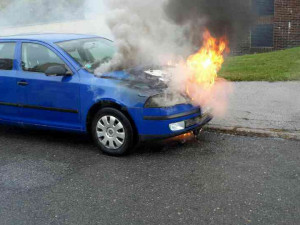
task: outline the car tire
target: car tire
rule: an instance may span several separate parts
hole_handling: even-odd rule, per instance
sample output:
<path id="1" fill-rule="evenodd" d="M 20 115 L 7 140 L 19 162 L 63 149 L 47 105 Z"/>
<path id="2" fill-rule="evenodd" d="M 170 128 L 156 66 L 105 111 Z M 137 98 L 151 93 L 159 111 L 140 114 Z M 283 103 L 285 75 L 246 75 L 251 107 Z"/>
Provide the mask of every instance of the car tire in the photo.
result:
<path id="1" fill-rule="evenodd" d="M 93 120 L 91 130 L 94 141 L 101 151 L 106 154 L 114 156 L 121 156 L 130 153 L 133 147 L 133 129 L 131 124 L 127 117 L 123 113 L 118 110 L 114 108 L 103 108 L 98 111 Z"/>

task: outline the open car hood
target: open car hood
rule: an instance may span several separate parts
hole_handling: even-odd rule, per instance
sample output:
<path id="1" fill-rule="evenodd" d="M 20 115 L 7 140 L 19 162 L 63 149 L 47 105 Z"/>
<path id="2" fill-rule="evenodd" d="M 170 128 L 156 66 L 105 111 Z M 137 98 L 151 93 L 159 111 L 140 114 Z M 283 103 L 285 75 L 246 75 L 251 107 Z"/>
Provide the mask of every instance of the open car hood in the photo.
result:
<path id="1" fill-rule="evenodd" d="M 148 96 L 164 92 L 168 87 L 164 79 L 162 70 L 156 70 L 146 69 L 142 67 L 138 67 L 140 68 L 129 69 L 121 71 L 115 71 L 103 74 L 104 75 L 95 75 L 98 77 L 104 79 L 110 79 L 120 81 L 120 84 L 129 88 L 137 90 L 142 95 Z"/>

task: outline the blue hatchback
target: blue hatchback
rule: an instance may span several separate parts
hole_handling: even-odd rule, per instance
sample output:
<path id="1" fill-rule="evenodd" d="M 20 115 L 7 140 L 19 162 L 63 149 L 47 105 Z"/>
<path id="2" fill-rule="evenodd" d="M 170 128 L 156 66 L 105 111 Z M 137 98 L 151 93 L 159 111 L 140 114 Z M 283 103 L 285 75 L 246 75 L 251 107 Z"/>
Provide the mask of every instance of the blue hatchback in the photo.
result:
<path id="1" fill-rule="evenodd" d="M 0 37 L 0 122 L 8 124 L 28 125 L 52 129 L 90 133 L 98 146 L 103 152 L 113 155 L 122 155 L 128 153 L 140 141 L 172 137 L 192 131 L 197 131 L 212 119 L 210 115 L 202 112 L 201 108 L 192 105 L 187 97 L 176 94 L 167 93 L 165 84 L 160 79 L 145 72 L 147 68 L 136 68 L 99 75 L 94 74 L 95 69 L 112 58 L 115 51 L 112 41 L 97 36 L 66 34 L 43 34 L 39 35 L 32 35 Z"/>

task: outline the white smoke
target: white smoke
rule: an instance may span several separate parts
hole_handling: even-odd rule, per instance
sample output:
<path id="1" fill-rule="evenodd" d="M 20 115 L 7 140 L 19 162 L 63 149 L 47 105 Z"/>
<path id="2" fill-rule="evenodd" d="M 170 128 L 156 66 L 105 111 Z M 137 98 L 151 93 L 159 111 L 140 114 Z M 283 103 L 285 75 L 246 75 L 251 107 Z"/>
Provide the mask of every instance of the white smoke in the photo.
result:
<path id="1" fill-rule="evenodd" d="M 0 36 L 35 33 L 70 33 L 93 34 L 104 36 L 108 38 L 112 38 L 110 30 L 105 21 L 106 14 L 108 11 L 102 0 L 42 0 L 1 0 L 0 5 Z"/>
<path id="2" fill-rule="evenodd" d="M 106 2 L 111 11 L 108 13 L 107 22 L 114 37 L 115 44 L 118 50 L 113 60 L 101 66 L 96 72 L 100 74 L 107 71 L 127 68 L 139 65 L 147 66 L 150 65 L 158 65 L 166 63 L 166 61 L 171 59 L 175 56 L 180 56 L 189 54 L 191 51 L 191 47 L 188 42 L 184 43 L 183 34 L 183 29 L 182 29 L 167 19 L 163 7 L 165 3 L 165 0 L 148 1 L 132 0 L 110 0 Z"/>
<path id="3" fill-rule="evenodd" d="M 232 0 L 228 3 L 221 0 L 189 0 L 188 2 L 184 0 L 157 0 L 153 1 L 131 0 L 104 0 L 110 10 L 107 17 L 107 22 L 115 41 L 118 51 L 112 61 L 100 67 L 96 72 L 100 74 L 104 72 L 132 67 L 140 65 L 163 64 L 167 57 L 170 61 L 175 56 L 181 56 L 184 58 L 190 54 L 194 53 L 202 44 L 202 35 L 205 30 L 208 29 L 219 38 L 225 34 L 231 41 L 241 36 L 241 34 L 248 30 L 253 21 L 253 18 L 248 1 Z"/>

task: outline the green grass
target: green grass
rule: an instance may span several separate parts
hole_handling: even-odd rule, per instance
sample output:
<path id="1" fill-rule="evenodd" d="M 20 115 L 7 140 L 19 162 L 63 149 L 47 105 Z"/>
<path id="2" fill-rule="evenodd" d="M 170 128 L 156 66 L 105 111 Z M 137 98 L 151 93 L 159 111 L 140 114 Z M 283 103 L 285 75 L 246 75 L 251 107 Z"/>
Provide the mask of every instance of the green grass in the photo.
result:
<path id="1" fill-rule="evenodd" d="M 276 51 L 268 53 L 230 57 L 226 59 L 222 69 L 219 74 L 220 76 L 232 81 L 272 81 L 270 82 L 279 81 L 283 81 L 300 80 L 300 47 L 289 49 L 288 50 Z"/>

